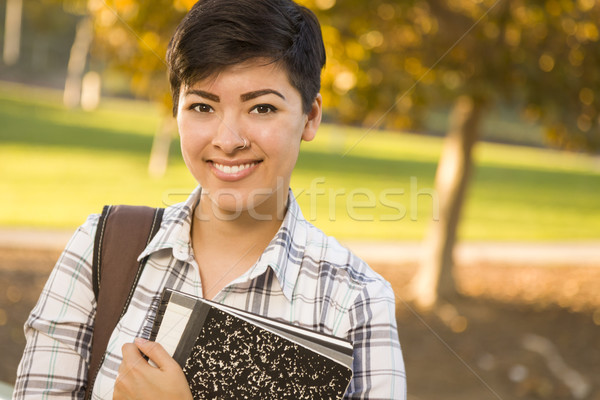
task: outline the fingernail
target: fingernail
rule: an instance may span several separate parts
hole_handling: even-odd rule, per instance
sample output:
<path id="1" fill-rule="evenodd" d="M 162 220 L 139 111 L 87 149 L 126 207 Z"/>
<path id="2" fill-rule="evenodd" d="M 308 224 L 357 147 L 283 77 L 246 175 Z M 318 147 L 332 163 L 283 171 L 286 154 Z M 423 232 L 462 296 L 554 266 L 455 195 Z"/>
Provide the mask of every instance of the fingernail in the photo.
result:
<path id="1" fill-rule="evenodd" d="M 137 344 L 142 345 L 149 341 L 148 340 L 144 338 L 138 337 L 134 339 L 134 342 Z"/>

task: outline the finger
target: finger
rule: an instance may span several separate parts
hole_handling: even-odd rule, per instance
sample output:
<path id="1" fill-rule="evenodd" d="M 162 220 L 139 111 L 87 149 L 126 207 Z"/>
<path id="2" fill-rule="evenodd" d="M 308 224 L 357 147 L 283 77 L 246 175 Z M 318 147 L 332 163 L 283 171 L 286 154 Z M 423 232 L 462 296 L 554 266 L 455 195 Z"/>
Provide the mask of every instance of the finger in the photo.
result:
<path id="1" fill-rule="evenodd" d="M 136 345 L 132 343 L 125 343 L 121 349 L 123 358 L 119 368 L 115 383 L 115 398 L 119 399 L 124 398 L 126 399 L 129 392 L 129 387 L 139 374 L 140 369 L 147 365 L 147 361 L 142 356 Z"/>
<path id="2" fill-rule="evenodd" d="M 119 368 L 119 374 L 125 376 L 131 373 L 132 370 L 136 368 L 142 368 L 149 363 L 142 357 L 142 355 L 136 345 L 132 343 L 127 343 L 122 346 L 122 354 L 123 358 L 121 364 Z"/>
<path id="3" fill-rule="evenodd" d="M 158 368 L 163 369 L 170 366 L 174 361 L 164 348 L 159 343 L 146 340 L 142 338 L 136 338 L 134 342 L 138 349 L 144 354 L 150 358 L 158 367 Z"/>
<path id="4" fill-rule="evenodd" d="M 127 343 L 122 346 L 122 353 L 123 359 L 125 359 L 130 363 L 138 361 L 139 359 L 143 359 L 142 355 L 135 344 L 131 343 Z"/>

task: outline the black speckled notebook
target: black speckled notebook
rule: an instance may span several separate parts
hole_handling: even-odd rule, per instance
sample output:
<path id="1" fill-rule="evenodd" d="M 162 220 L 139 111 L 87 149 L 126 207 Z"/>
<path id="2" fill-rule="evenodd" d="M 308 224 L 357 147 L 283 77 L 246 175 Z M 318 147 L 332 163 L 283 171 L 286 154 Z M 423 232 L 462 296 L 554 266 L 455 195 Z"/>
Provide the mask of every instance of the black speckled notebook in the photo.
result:
<path id="1" fill-rule="evenodd" d="M 157 314 L 150 339 L 161 343 L 165 348 L 182 367 L 195 399 L 342 399 L 352 376 L 352 344 L 345 340 L 226 306 L 170 289 L 165 289 Z"/>

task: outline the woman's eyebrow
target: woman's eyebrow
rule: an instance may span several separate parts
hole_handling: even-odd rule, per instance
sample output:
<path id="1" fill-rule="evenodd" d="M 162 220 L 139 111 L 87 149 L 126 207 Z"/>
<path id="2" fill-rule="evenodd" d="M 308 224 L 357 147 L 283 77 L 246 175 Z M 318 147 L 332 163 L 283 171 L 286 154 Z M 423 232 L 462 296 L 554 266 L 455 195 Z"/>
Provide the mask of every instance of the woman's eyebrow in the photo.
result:
<path id="1" fill-rule="evenodd" d="M 239 96 L 242 102 L 248 101 L 264 95 L 270 94 L 274 94 L 278 96 L 284 100 L 286 100 L 285 96 L 279 92 L 275 90 L 271 89 L 261 89 L 263 90 L 259 90 L 246 93 L 245 93 Z"/>
<path id="2" fill-rule="evenodd" d="M 207 99 L 216 102 L 220 102 L 220 97 L 212 93 L 197 89 L 191 89 L 186 91 L 186 95 L 193 94 Z"/>

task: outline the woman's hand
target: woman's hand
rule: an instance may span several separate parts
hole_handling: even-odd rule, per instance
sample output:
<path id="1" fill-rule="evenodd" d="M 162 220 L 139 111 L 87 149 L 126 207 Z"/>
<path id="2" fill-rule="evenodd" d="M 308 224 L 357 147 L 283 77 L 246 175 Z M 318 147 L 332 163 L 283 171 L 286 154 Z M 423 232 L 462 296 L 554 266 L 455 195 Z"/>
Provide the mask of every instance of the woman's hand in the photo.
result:
<path id="1" fill-rule="evenodd" d="M 186 378 L 180 366 L 164 349 L 160 344 L 137 338 L 134 343 L 125 344 L 122 348 L 123 359 L 119 369 L 115 384 L 113 400 L 126 400 L 135 399 L 154 400 L 172 399 L 193 400 Z M 140 351 L 150 358 L 158 367 L 151 365 L 141 356 Z"/>

